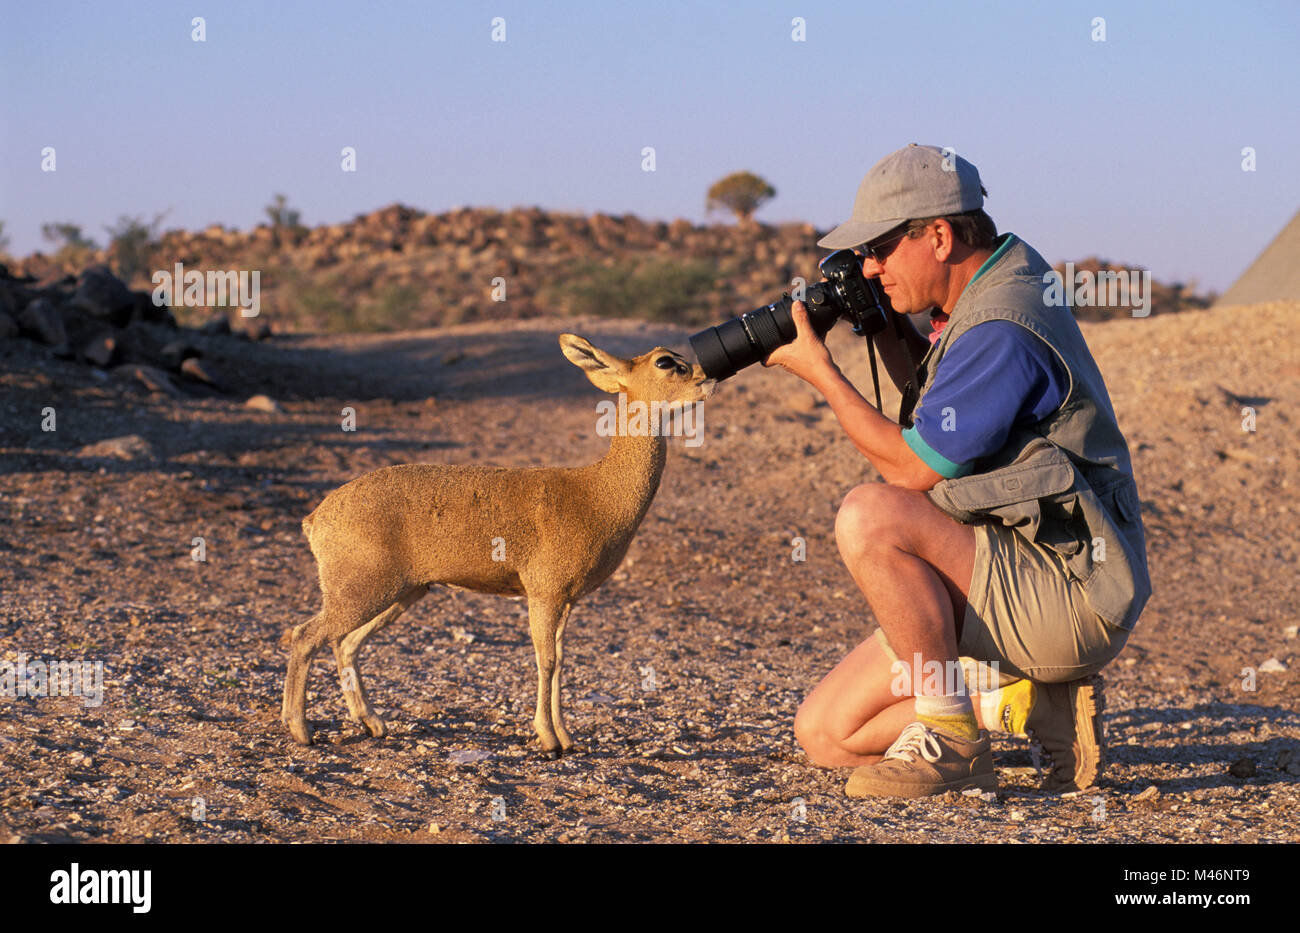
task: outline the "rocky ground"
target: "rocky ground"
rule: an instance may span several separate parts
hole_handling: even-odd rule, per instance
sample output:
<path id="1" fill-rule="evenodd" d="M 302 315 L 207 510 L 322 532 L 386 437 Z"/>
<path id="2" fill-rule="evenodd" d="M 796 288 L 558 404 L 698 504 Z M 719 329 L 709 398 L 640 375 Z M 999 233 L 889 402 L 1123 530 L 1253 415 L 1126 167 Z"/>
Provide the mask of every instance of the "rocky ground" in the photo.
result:
<path id="1" fill-rule="evenodd" d="M 1293 302 L 1084 325 L 1135 455 L 1156 592 L 1131 642 L 1108 672 L 1111 764 L 1098 788 L 1070 798 L 1041 795 L 1024 742 L 995 742 L 1001 789 L 995 802 L 959 797 L 906 801 L 846 799 L 843 772 L 812 767 L 792 737 L 793 714 L 809 689 L 876 625 L 836 554 L 833 515 L 847 489 L 875 476 L 822 405 L 787 374 L 754 368 L 725 383 L 705 408 L 706 442 L 692 449 L 674 440 L 662 487 L 619 573 L 576 609 L 565 647 L 569 720 L 583 751 L 554 762 L 539 758 L 531 726 L 536 672 L 521 602 L 437 590 L 366 649 L 367 684 L 391 734 L 375 741 L 347 720 L 328 651 L 315 662 L 308 698 L 318 744 L 296 747 L 279 724 L 285 631 L 318 609 L 314 564 L 298 524 L 332 487 L 379 465 L 416 461 L 573 466 L 599 457 L 608 443 L 592 431 L 598 391 L 559 353 L 556 334 L 571 330 L 626 356 L 663 344 L 685 350 L 686 330 L 637 322 L 543 317 L 385 336 L 279 336 L 257 343 L 219 335 L 193 337 L 205 363 L 234 390 L 224 396 L 195 383 L 171 393 L 64 358 L 23 339 L 0 343 L 0 659 L 102 661 L 103 704 L 72 697 L 0 697 L 0 840 L 37 841 L 1300 841 L 1300 641 L 1296 641 L 1299 355 Z M 869 386 L 866 351 L 841 327 L 830 344 L 850 379 Z M 807 561 L 792 562 L 790 539 L 807 539 Z M 356 431 L 342 431 L 343 408 L 355 409 Z"/>

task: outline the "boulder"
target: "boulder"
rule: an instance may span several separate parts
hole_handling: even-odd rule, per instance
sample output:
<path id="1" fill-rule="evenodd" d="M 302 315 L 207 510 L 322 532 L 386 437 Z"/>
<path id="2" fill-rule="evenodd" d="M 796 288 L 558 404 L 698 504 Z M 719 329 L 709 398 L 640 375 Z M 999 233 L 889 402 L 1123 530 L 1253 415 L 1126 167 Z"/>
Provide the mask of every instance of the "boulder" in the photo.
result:
<path id="1" fill-rule="evenodd" d="M 18 323 L 22 330 L 33 338 L 57 349 L 66 349 L 67 336 L 62 317 L 49 298 L 39 298 L 26 306 L 18 317 Z"/>
<path id="2" fill-rule="evenodd" d="M 172 327 L 176 327 L 176 321 L 169 307 L 165 305 L 155 305 L 151 291 L 145 290 L 132 290 L 131 294 L 133 301 L 133 309 L 136 319 L 152 323 L 161 323 Z"/>
<path id="3" fill-rule="evenodd" d="M 202 356 L 198 350 L 186 342 L 179 340 L 174 340 L 164 345 L 159 352 L 159 358 L 168 366 L 174 369 L 179 370 L 186 359 Z"/>
<path id="4" fill-rule="evenodd" d="M 0 313 L 5 313 L 15 318 L 30 301 L 30 297 L 18 282 L 9 277 L 0 277 Z"/>
<path id="5" fill-rule="evenodd" d="M 6 339 L 18 336 L 20 331 L 17 323 L 9 314 L 4 311 L 0 310 L 0 339 Z"/>
<path id="6" fill-rule="evenodd" d="M 135 310 L 136 301 L 128 287 L 105 266 L 98 266 L 87 269 L 82 275 L 81 280 L 71 302 L 72 306 L 96 318 L 120 327 L 126 326 Z"/>
<path id="7" fill-rule="evenodd" d="M 220 312 L 207 321 L 205 324 L 200 327 L 200 333 L 206 336 L 213 336 L 230 335 L 232 331 L 227 315 L 223 312 Z"/>
<path id="8" fill-rule="evenodd" d="M 196 381 L 206 384 L 219 391 L 226 391 L 224 384 L 215 374 L 210 365 L 202 363 L 197 357 L 191 356 L 183 360 L 180 366 L 180 373 Z"/>
<path id="9" fill-rule="evenodd" d="M 117 367 L 113 372 L 126 375 L 144 385 L 150 392 L 163 393 L 173 398 L 184 398 L 183 394 L 175 385 L 167 373 L 155 367 L 140 364 Z"/>
<path id="10" fill-rule="evenodd" d="M 109 366 L 118 352 L 118 341 L 112 333 L 104 332 L 93 338 L 82 347 L 81 354 L 86 361 L 98 367 L 105 368 Z"/>

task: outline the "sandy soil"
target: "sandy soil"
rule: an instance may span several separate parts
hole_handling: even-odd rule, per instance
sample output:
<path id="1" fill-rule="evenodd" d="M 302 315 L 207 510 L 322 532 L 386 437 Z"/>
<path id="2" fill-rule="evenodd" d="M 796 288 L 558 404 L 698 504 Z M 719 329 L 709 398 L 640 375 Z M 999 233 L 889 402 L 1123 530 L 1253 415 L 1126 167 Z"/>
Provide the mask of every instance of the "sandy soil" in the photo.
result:
<path id="1" fill-rule="evenodd" d="M 876 625 L 837 554 L 832 520 L 845 492 L 876 475 L 840 432 L 830 411 L 787 374 L 754 368 L 725 383 L 705 408 L 706 443 L 691 449 L 674 440 L 662 487 L 619 573 L 575 610 L 565 647 L 568 720 L 584 751 L 554 762 L 539 758 L 531 726 L 536 671 L 521 602 L 437 590 L 368 646 L 368 688 L 391 733 L 374 741 L 347 720 L 328 651 L 316 661 L 308 700 L 318 744 L 298 748 L 279 725 L 284 631 L 318 609 L 314 563 L 298 524 L 332 487 L 378 466 L 413 461 L 574 466 L 600 457 L 607 443 L 593 432 L 597 390 L 558 352 L 557 333 L 572 331 L 628 356 L 662 343 L 684 350 L 687 331 L 635 322 L 546 318 L 394 335 L 278 338 L 263 344 L 199 337 L 205 358 L 237 388 L 237 397 L 203 393 L 177 400 L 51 356 L 26 340 L 0 344 L 0 658 L 103 661 L 103 705 L 72 697 L 0 698 L 0 839 L 18 841 L 726 841 L 1167 841 L 1300 841 L 1300 641 L 1295 640 L 1300 366 L 1295 303 L 1184 313 L 1085 326 L 1135 457 L 1156 592 L 1127 649 L 1107 671 L 1112 764 L 1097 789 L 1070 798 L 1039 794 L 1026 744 L 1008 737 L 994 741 L 1002 789 L 995 804 L 955 796 L 910 802 L 845 798 L 846 772 L 813 768 L 793 739 L 792 718 L 804 694 Z M 865 348 L 840 327 L 830 345 L 849 377 L 869 387 Z M 151 448 L 120 459 L 84 447 L 126 434 L 142 436 Z M 282 413 L 252 412 L 241 400 L 257 392 L 279 399 Z M 807 539 L 807 561 L 792 562 L 790 538 Z M 340 430 L 343 407 L 356 409 L 357 431 Z M 1242 407 L 1255 409 L 1256 431 L 1242 431 Z M 193 538 L 206 539 L 206 562 L 191 559 Z M 41 431 L 44 408 L 55 409 L 57 430 Z"/>

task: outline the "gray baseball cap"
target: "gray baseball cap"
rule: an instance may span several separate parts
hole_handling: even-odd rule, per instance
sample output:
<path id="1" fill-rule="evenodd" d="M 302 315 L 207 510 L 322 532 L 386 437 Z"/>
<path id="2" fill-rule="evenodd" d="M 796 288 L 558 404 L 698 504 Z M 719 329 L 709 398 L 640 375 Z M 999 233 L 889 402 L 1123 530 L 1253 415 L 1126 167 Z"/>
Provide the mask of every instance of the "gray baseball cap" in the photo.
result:
<path id="1" fill-rule="evenodd" d="M 983 207 L 983 191 L 976 167 L 953 151 L 912 143 L 882 159 L 871 168 L 859 186 L 851 218 L 818 241 L 819 246 L 829 249 L 854 248 L 884 234 L 908 220 L 959 213 Z"/>

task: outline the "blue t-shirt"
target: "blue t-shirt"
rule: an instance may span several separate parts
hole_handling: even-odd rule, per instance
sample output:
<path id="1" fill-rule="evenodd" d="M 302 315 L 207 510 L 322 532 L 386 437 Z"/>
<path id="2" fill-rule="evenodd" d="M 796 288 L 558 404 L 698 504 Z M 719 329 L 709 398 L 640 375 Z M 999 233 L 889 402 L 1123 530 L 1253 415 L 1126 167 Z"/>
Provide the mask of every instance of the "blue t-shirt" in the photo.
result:
<path id="1" fill-rule="evenodd" d="M 1065 400 L 1069 379 L 1055 354 L 1044 341 L 1014 322 L 993 319 L 973 326 L 950 344 L 922 401 L 913 415 L 913 426 L 902 431 L 904 440 L 929 467 L 947 479 L 970 474 L 977 460 L 1000 451 L 1014 427 L 1031 425 L 1055 412 Z"/>

